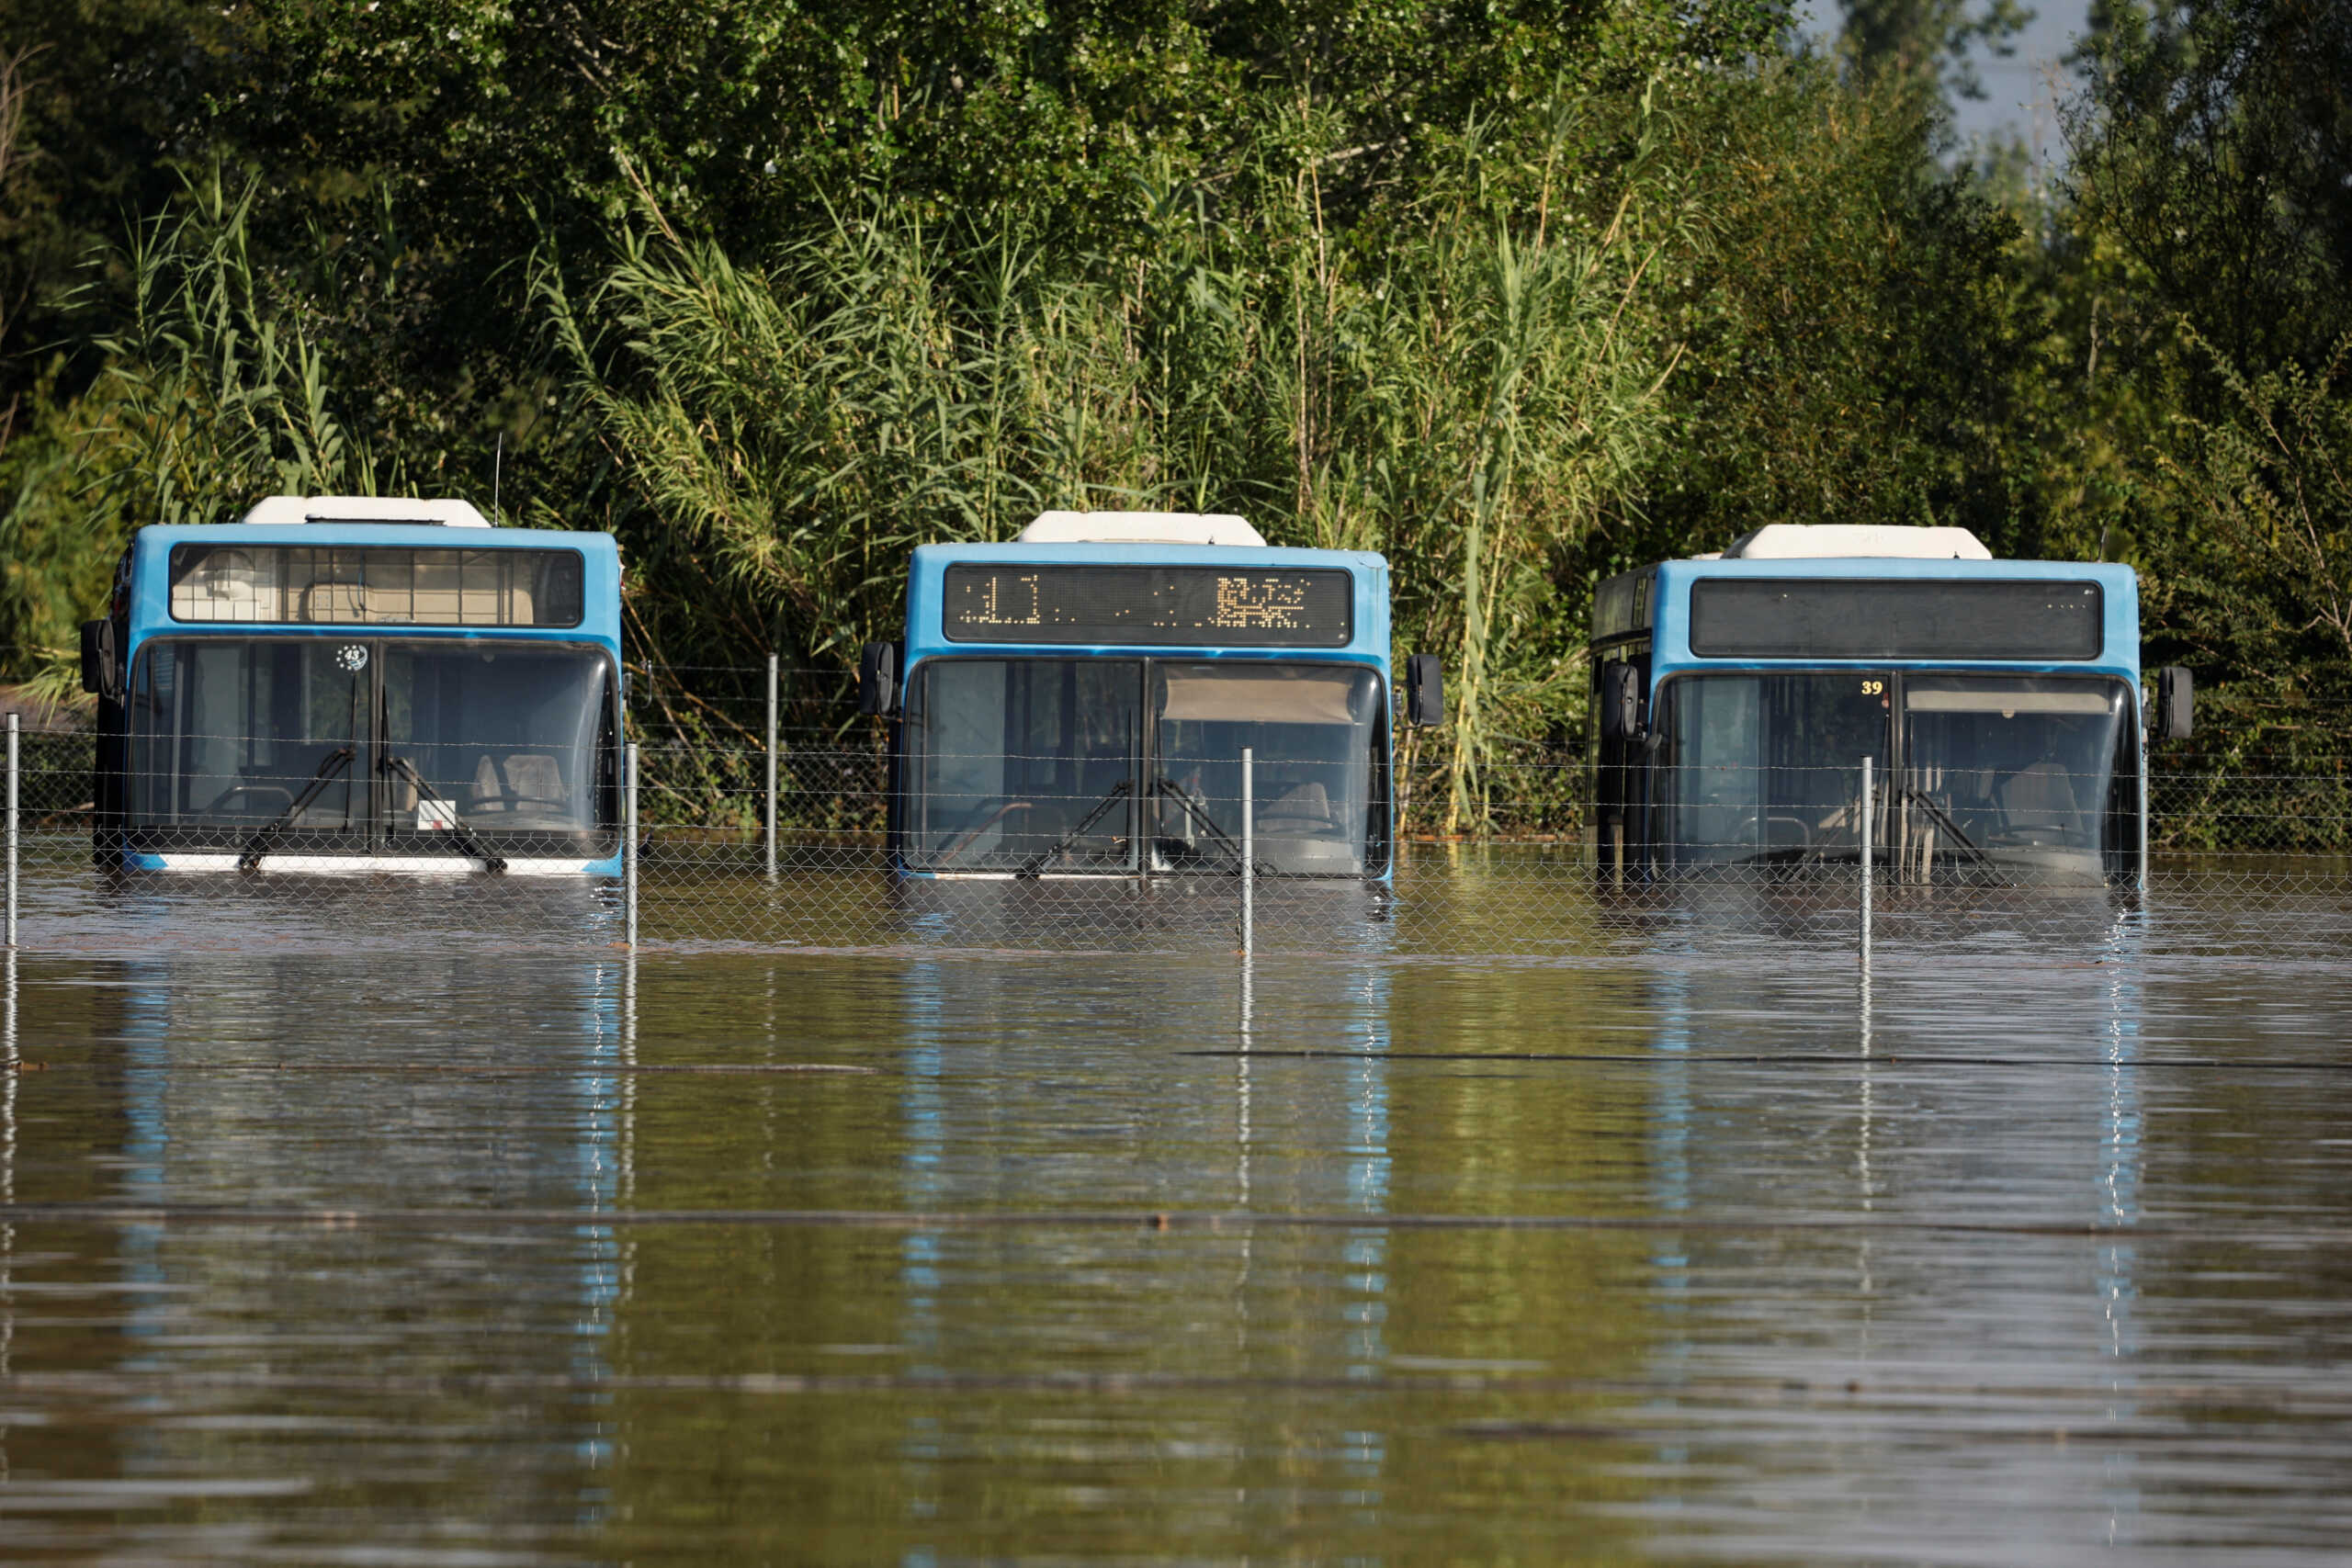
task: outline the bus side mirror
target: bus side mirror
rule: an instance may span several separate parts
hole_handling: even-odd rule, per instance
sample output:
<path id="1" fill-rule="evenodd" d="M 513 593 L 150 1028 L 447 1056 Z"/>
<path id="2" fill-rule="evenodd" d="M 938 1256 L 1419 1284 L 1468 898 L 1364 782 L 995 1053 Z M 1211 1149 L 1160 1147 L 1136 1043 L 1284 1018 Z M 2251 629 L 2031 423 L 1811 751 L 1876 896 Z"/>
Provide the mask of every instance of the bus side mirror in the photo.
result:
<path id="1" fill-rule="evenodd" d="M 2157 682 L 2156 739 L 2166 740 L 2189 739 L 2193 732 L 2193 681 L 2190 671 L 2185 667 L 2168 666 L 2159 671 Z"/>
<path id="2" fill-rule="evenodd" d="M 83 691 L 113 701 L 119 701 L 122 694 L 122 672 L 115 622 L 110 618 L 84 622 L 81 626 L 81 682 Z"/>
<path id="3" fill-rule="evenodd" d="M 1408 657 L 1407 663 L 1407 716 L 1408 724 L 1418 727 L 1435 726 L 1443 723 L 1444 708 L 1442 669 L 1440 657 L 1433 654 L 1416 654 Z"/>
<path id="4" fill-rule="evenodd" d="M 861 648 L 859 673 L 859 710 L 862 715 L 885 716 L 897 712 L 898 649 L 892 642 L 867 643 Z"/>
<path id="5" fill-rule="evenodd" d="M 1639 668 L 1630 662 L 1612 660 L 1603 664 L 1600 674 L 1600 724 L 1602 739 L 1612 741 L 1638 741 L 1645 739 L 1642 718 L 1642 692 Z"/>

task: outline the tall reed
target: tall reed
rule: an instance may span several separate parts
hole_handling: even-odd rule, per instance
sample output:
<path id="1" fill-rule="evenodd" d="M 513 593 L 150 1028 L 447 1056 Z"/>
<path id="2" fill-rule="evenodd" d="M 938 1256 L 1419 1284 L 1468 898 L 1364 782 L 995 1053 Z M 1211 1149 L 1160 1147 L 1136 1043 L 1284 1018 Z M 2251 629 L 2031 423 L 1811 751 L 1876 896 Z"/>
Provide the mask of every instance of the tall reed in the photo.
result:
<path id="1" fill-rule="evenodd" d="M 858 643 L 896 627 L 908 550 L 921 542 L 1007 537 L 1045 507 L 1152 507 L 1242 512 L 1275 541 L 1385 550 L 1396 571 L 1399 650 L 1446 654 L 1456 703 L 1437 764 L 1447 773 L 1441 826 L 1476 831 L 1491 812 L 1490 759 L 1512 735 L 1555 731 L 1583 707 L 1579 653 L 1526 635 L 1557 615 L 1563 571 L 1661 436 L 1658 391 L 1676 357 L 1644 295 L 1646 270 L 1677 234 L 1657 214 L 1642 157 L 1619 164 L 1611 205 L 1580 225 L 1548 184 L 1575 121 L 1564 107 L 1532 143 L 1464 133 L 1420 199 L 1387 216 L 1378 244 L 1351 243 L 1324 221 L 1320 156 L 1269 144 L 1219 202 L 1173 178 L 1137 193 L 1148 241 L 1119 261 L 1058 254 L 1020 214 L 941 229 L 881 197 L 837 211 L 821 232 L 757 263 L 677 230 L 650 204 L 617 235 L 612 265 L 584 297 L 544 264 L 537 294 L 603 439 L 657 526 L 643 549 L 684 552 L 763 608 L 788 659 L 846 664 Z"/>

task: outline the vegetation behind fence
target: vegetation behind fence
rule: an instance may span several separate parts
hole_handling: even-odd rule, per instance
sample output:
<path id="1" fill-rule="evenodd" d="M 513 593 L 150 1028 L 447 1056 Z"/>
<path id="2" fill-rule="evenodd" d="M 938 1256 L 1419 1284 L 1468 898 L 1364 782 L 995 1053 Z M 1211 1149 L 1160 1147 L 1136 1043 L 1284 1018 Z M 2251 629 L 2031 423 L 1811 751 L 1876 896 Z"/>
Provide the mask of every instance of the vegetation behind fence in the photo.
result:
<path id="1" fill-rule="evenodd" d="M 2018 11 L 1851 5 L 1839 50 L 1817 51 L 1774 4 L 1287 6 L 871 6 L 846 0 L 592 0 L 560 8 L 100 4 L 13 10 L 0 52 L 0 627 L 8 675 L 69 685 L 74 621 L 97 610 L 114 556 L 140 524 L 231 518 L 266 492 L 402 490 L 468 497 L 523 525 L 610 528 L 624 541 L 639 709 L 718 750 L 742 748 L 741 649 L 773 649 L 816 675 L 786 696 L 794 727 L 827 727 L 857 643 L 893 626 L 910 543 L 1007 536 L 1044 506 L 1159 506 L 1242 512 L 1279 543 L 1374 547 L 1396 564 L 1398 649 L 1447 658 L 1455 717 L 1410 750 L 1416 826 L 1442 833 L 1566 829 L 1574 805 L 1525 770 L 1579 748 L 1585 618 L 1595 575 L 1781 522 L 1962 524 L 2007 556 L 2121 559 L 2141 570 L 2148 660 L 2197 670 L 2213 745 L 2180 772 L 2285 774 L 2323 818 L 2321 776 L 2352 750 L 2352 195 L 2341 97 L 2352 41 L 2332 8 L 2261 0 L 2097 8 L 2051 161 L 1951 141 L 1943 103 Z M 675 787 L 707 814 L 729 793 L 717 776 Z"/>

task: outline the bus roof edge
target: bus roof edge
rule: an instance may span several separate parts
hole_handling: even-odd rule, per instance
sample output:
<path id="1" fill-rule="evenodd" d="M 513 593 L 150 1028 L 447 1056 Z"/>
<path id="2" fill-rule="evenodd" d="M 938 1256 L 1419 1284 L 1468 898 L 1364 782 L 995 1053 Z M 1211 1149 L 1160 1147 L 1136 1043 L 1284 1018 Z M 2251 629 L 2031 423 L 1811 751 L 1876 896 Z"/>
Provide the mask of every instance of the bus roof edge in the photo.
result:
<path id="1" fill-rule="evenodd" d="M 1953 526 L 1770 524 L 1743 536 L 1720 554 L 1723 559 L 1895 558 L 1992 560 L 1992 553 L 1969 529 Z"/>
<path id="2" fill-rule="evenodd" d="M 247 525 L 292 525 L 344 523 L 418 525 L 482 528 L 492 526 L 473 505 L 464 501 L 391 497 L 277 495 L 263 499 L 239 520 Z"/>

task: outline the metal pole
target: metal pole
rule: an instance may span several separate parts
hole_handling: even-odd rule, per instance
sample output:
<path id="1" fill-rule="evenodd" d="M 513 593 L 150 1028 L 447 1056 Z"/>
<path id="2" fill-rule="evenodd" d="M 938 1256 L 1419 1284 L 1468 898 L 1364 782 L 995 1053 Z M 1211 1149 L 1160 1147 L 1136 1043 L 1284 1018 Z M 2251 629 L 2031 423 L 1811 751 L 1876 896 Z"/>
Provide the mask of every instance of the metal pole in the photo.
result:
<path id="1" fill-rule="evenodd" d="M 639 919 L 639 744 L 631 741 L 626 749 L 626 768 L 623 861 L 626 944 L 633 952 L 638 942 Z"/>
<path id="2" fill-rule="evenodd" d="M 1242 953 L 1246 963 L 1254 956 L 1254 767 L 1253 748 L 1245 747 L 1241 753 L 1242 820 L 1241 825 L 1241 868 Z"/>
<path id="3" fill-rule="evenodd" d="M 777 802 L 778 657 L 772 651 L 767 660 L 765 761 L 764 866 L 766 875 L 772 880 L 776 874 Z"/>
<path id="4" fill-rule="evenodd" d="M 2144 729 L 2142 734 L 2138 785 L 2138 890 L 2144 896 L 2148 890 L 2150 878 L 2150 761 Z"/>
<path id="5" fill-rule="evenodd" d="M 1861 761 L 1860 809 L 1860 954 L 1861 964 L 1867 968 L 1871 959 L 1871 946 L 1873 862 L 1874 858 L 1873 759 L 1867 754 Z"/>
<path id="6" fill-rule="evenodd" d="M 12 951 L 18 946 L 19 843 L 19 716 L 13 712 L 7 716 L 6 773 L 6 892 L 5 946 Z"/>

